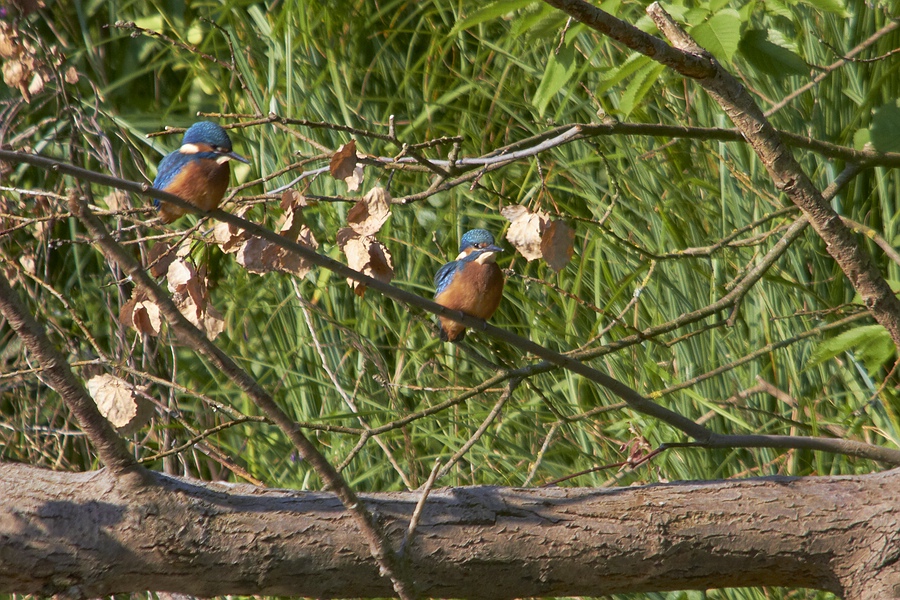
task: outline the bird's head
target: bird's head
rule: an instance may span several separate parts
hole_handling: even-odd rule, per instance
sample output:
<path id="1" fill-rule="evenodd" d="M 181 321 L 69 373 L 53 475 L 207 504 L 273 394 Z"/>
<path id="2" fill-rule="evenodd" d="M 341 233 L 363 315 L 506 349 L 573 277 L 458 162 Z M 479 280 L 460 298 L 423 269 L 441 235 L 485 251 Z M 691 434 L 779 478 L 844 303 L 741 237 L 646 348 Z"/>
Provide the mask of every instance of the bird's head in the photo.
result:
<path id="1" fill-rule="evenodd" d="M 496 246 L 494 238 L 492 234 L 486 230 L 482 229 L 474 229 L 468 231 L 462 236 L 460 244 L 460 253 L 457 260 L 467 257 L 473 256 L 472 260 L 482 263 L 493 262 L 496 260 L 496 254 L 503 251 L 500 247 Z"/>
<path id="2" fill-rule="evenodd" d="M 225 130 L 217 124 L 209 121 L 202 121 L 194 124 L 185 132 L 182 144 L 179 151 L 184 154 L 212 153 L 216 156 L 215 160 L 221 164 L 233 159 L 249 164 L 249 160 L 233 151 L 231 141 Z"/>

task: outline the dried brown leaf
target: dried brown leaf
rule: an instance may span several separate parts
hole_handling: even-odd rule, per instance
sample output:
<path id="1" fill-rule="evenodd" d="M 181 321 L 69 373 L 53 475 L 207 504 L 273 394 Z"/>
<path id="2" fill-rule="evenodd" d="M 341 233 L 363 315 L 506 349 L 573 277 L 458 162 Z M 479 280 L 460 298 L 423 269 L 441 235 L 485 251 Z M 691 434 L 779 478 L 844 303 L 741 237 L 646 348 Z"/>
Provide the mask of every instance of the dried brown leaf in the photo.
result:
<path id="1" fill-rule="evenodd" d="M 213 239 L 222 250 L 226 254 L 238 252 L 244 243 L 250 236 L 241 228 L 217 220 L 213 230 Z M 241 217 L 249 210 L 249 207 L 243 207 L 234 214 Z"/>
<path id="2" fill-rule="evenodd" d="M 157 242 L 148 252 L 147 261 L 150 266 L 149 271 L 152 276 L 157 278 L 161 277 L 167 273 L 170 265 L 177 257 L 176 253 L 168 243 L 164 242 Z"/>
<path id="3" fill-rule="evenodd" d="M 169 292 L 176 293 L 182 292 L 184 288 L 192 279 L 196 277 L 196 270 L 182 259 L 171 261 L 166 274 Z"/>
<path id="4" fill-rule="evenodd" d="M 388 284 L 393 279 L 393 273 L 392 256 L 387 248 L 373 237 L 369 236 L 361 236 L 350 228 L 344 228 L 338 232 L 337 239 L 340 248 L 347 257 L 347 263 L 351 268 Z M 362 296 L 366 289 L 365 285 L 348 278 L 348 283 L 357 295 Z"/>
<path id="5" fill-rule="evenodd" d="M 364 178 L 364 166 L 358 162 L 352 173 L 348 177 L 344 178 L 346 184 L 349 192 L 356 192 L 360 187 Z"/>
<path id="6" fill-rule="evenodd" d="M 135 304 L 132 311 L 132 325 L 140 334 L 155 336 L 159 335 L 161 324 L 161 320 L 159 308 L 155 303 L 148 300 L 144 300 Z"/>
<path id="7" fill-rule="evenodd" d="M 120 309 L 118 319 L 121 325 L 125 327 L 134 327 L 133 317 L 133 313 L 137 300 L 133 295 Z"/>
<path id="8" fill-rule="evenodd" d="M 114 190 L 103 198 L 102 202 L 106 205 L 109 210 L 116 212 L 130 207 L 126 193 L 120 190 Z"/>
<path id="9" fill-rule="evenodd" d="M 355 140 L 351 140 L 343 145 L 333 154 L 329 164 L 330 174 L 336 179 L 342 180 L 352 175 L 356 165 L 357 157 Z"/>
<path id="10" fill-rule="evenodd" d="M 574 229 L 564 221 L 553 221 L 548 224 L 543 234 L 540 249 L 544 259 L 554 271 L 559 272 L 569 263 L 574 253 Z"/>
<path id="11" fill-rule="evenodd" d="M 507 239 L 529 262 L 542 257 L 541 247 L 543 230 L 550 217 L 541 210 L 533 213 L 526 207 L 519 205 L 515 205 L 502 208 L 500 213 L 512 223 L 506 235 Z"/>
<path id="12" fill-rule="evenodd" d="M 26 251 L 20 256 L 19 261 L 20 264 L 26 272 L 32 275 L 36 274 L 36 265 L 35 254 L 29 250 Z"/>
<path id="13" fill-rule="evenodd" d="M 0 58 L 5 59 L 14 58 L 24 50 L 18 39 L 18 32 L 8 23 L 0 23 Z"/>
<path id="14" fill-rule="evenodd" d="M 305 207 L 310 205 L 310 203 L 304 195 L 295 190 L 287 190 L 283 192 L 280 206 L 283 211 L 287 211 L 289 209 L 296 209 Z"/>
<path id="15" fill-rule="evenodd" d="M 135 386 L 117 377 L 107 374 L 103 374 L 91 378 L 86 383 L 87 389 L 101 414 L 121 433 L 126 434 L 133 433 L 139 429 L 148 422 L 153 413 L 153 405 L 145 398 L 136 394 Z"/>
<path id="16" fill-rule="evenodd" d="M 375 186 L 348 212 L 348 225 L 361 236 L 375 236 L 391 215 L 390 207 L 391 196 L 383 187 Z"/>

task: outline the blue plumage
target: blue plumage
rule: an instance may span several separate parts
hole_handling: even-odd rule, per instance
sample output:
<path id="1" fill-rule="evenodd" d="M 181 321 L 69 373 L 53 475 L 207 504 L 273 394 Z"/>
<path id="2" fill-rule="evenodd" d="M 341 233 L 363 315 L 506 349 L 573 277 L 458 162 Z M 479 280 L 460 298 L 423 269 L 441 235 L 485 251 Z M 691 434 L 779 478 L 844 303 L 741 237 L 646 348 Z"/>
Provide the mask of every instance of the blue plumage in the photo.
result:
<path id="1" fill-rule="evenodd" d="M 231 140 L 223 128 L 212 122 L 204 121 L 193 124 L 185 133 L 180 148 L 164 157 L 160 163 L 153 187 L 179 196 L 202 210 L 212 210 L 218 207 L 227 187 L 230 173 L 228 162 L 233 159 L 246 163 L 250 162 L 232 150 Z M 160 217 L 164 223 L 169 223 L 184 214 L 184 210 L 171 204 L 161 202 L 154 198 L 154 205 L 160 212 Z"/>
<path id="2" fill-rule="evenodd" d="M 435 275 L 434 281 L 436 302 L 453 310 L 458 310 L 478 318 L 487 319 L 495 312 L 501 300 L 504 279 L 501 271 L 495 262 L 495 255 L 503 250 L 494 244 L 494 238 L 487 230 L 475 229 L 467 232 L 461 237 L 460 252 L 457 259 L 442 266 Z M 439 317 L 441 324 L 441 338 L 446 341 L 459 342 L 465 335 L 465 327 L 454 321 L 445 317 Z"/>

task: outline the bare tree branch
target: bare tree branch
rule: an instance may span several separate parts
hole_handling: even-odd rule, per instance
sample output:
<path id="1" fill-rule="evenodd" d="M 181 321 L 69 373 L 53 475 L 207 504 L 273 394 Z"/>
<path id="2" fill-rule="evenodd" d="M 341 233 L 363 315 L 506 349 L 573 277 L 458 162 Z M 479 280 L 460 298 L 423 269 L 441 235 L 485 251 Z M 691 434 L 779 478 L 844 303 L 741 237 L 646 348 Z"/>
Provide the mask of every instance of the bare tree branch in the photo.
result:
<path id="1" fill-rule="evenodd" d="M 0 272 L 0 311 L 12 328 L 43 367 L 47 382 L 61 397 L 95 448 L 101 461 L 116 475 L 145 474 L 144 469 L 140 467 L 123 440 L 106 418 L 101 415 L 95 403 L 79 380 L 75 378 L 66 359 L 47 337 L 43 329 L 21 302 L 2 272 Z"/>
<path id="2" fill-rule="evenodd" d="M 352 514 L 374 557 L 383 571 L 391 580 L 397 594 L 402 598 L 415 598 L 414 593 L 402 574 L 397 556 L 390 546 L 377 520 L 334 468 L 302 432 L 299 427 L 278 405 L 270 394 L 181 314 L 169 296 L 165 294 L 136 261 L 111 237 L 103 224 L 90 210 L 84 201 L 72 195 L 70 199 L 70 209 L 89 230 L 94 240 L 109 258 L 115 261 L 134 281 L 136 285 L 156 303 L 180 342 L 206 357 L 212 364 L 244 390 L 266 414 L 289 438 L 303 457 L 341 501 L 347 510 Z"/>
<path id="3" fill-rule="evenodd" d="M 676 24 L 657 2 L 646 9 L 662 33 L 673 43 L 673 47 L 581 0 L 544 0 L 548 4 L 564 11 L 590 27 L 698 82 L 722 107 L 765 165 L 777 189 L 783 192 L 802 210 L 815 230 L 825 242 L 829 253 L 837 262 L 876 320 L 889 331 L 896 347 L 900 348 L 900 303 L 862 245 L 856 239 L 801 168 L 744 87 Z"/>
<path id="4" fill-rule="evenodd" d="M 581 362 L 645 339 L 645 331 L 605 347 L 602 352 L 586 351 L 569 354 L 560 354 L 530 340 L 458 311 L 452 311 L 434 302 L 358 272 L 343 264 L 247 220 L 218 209 L 205 214 L 245 230 L 297 254 L 311 263 L 363 284 L 396 301 L 450 318 L 538 357 L 544 362 L 499 374 L 486 383 L 487 387 L 517 376 L 526 377 L 558 367 L 565 368 L 598 384 L 626 402 L 632 409 L 660 420 L 709 447 L 728 447 L 731 436 L 740 446 L 785 448 L 796 442 L 798 447 L 838 452 L 900 465 L 900 451 L 852 441 L 835 444 L 835 440 L 786 436 L 734 436 L 720 435 L 682 415 L 655 403 L 620 381 Z M 161 311 L 172 325 L 187 324 L 184 336 L 200 336 L 189 345 L 206 347 L 215 363 L 261 406 L 275 423 L 291 435 L 295 445 L 306 444 L 320 457 L 317 451 L 299 431 L 299 426 L 284 415 L 266 392 L 180 314 L 168 298 L 139 266 L 109 235 L 83 202 L 79 201 L 71 209 L 81 218 L 94 220 L 94 238 L 153 298 L 169 304 L 170 308 Z M 740 299 L 799 235 L 807 224 L 805 217 L 800 217 L 765 258 L 751 269 L 738 286 L 717 302 L 703 309 L 689 313 L 660 327 L 666 331 L 694 322 L 726 308 L 733 308 Z M 100 174 L 42 157 L 0 150 L 0 158 L 50 168 L 93 182 L 165 200 L 194 212 L 200 211 L 178 197 L 147 186 Z M 852 164 L 828 187 L 827 194 L 834 194 L 857 170 Z M 429 409 L 431 414 L 463 400 L 455 399 Z M 325 461 L 320 473 L 337 472 Z M 370 435 L 380 433 L 382 428 L 374 428 L 365 432 Z M 477 386 L 471 393 L 476 394 L 484 386 Z"/>

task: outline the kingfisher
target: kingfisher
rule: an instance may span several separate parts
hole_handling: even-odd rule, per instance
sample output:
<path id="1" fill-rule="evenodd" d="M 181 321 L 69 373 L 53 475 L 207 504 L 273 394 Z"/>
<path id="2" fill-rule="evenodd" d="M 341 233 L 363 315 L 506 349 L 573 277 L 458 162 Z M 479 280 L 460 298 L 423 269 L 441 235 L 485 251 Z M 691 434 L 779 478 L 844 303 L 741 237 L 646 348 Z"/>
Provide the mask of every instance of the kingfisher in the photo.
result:
<path id="1" fill-rule="evenodd" d="M 460 252 L 456 259 L 442 266 L 435 275 L 434 284 L 436 289 L 434 298 L 437 303 L 449 309 L 461 311 L 469 315 L 482 319 L 489 319 L 497 309 L 501 300 L 505 281 L 501 270 L 495 262 L 497 254 L 503 250 L 495 245 L 495 240 L 491 233 L 483 229 L 474 229 L 466 232 L 462 237 L 460 243 Z M 464 338 L 466 329 L 463 325 L 445 317 L 439 317 L 442 340 L 456 343 Z"/>
<path id="2" fill-rule="evenodd" d="M 229 161 L 236 160 L 249 164 L 249 160 L 233 151 L 231 140 L 223 128 L 214 122 L 202 121 L 194 124 L 185 132 L 181 147 L 163 158 L 159 165 L 153 188 L 171 193 L 178 196 L 202 210 L 209 211 L 218 208 L 231 179 Z M 158 209 L 163 223 L 170 223 L 187 212 L 180 207 L 154 199 L 154 206 Z"/>

